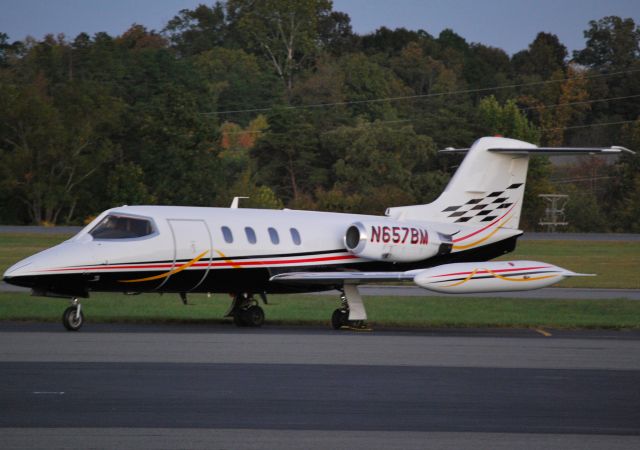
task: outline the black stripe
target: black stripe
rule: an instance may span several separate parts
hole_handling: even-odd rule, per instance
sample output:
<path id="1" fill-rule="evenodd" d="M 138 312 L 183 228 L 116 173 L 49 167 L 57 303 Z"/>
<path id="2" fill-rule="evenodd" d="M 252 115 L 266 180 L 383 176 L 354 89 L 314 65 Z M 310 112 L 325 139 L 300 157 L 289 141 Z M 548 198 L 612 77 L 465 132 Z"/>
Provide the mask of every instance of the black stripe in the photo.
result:
<path id="1" fill-rule="evenodd" d="M 470 220 L 472 218 L 470 217 L 462 217 L 458 219 L 457 218 L 456 222 L 466 222 Z"/>
<path id="2" fill-rule="evenodd" d="M 497 197 L 501 195 L 504 191 L 500 191 L 502 192 L 493 192 L 486 197 Z"/>
<path id="3" fill-rule="evenodd" d="M 325 254 L 342 253 L 348 253 L 347 249 L 337 249 L 335 250 L 327 250 L 308 252 L 281 254 L 255 255 L 241 256 L 231 256 L 211 258 L 211 261 L 242 260 L 245 259 L 270 258 L 304 256 L 309 256 Z M 173 260 L 163 260 L 159 261 L 128 262 L 103 265 L 106 267 L 124 265 L 153 264 L 168 263 L 173 263 Z M 181 259 L 176 261 L 176 263 L 183 262 L 188 262 L 192 259 Z M 87 265 L 82 265 L 80 266 L 69 266 L 68 268 L 84 267 Z M 202 258 L 201 261 L 209 261 L 209 258 Z M 87 266 L 88 267 L 99 267 L 99 265 Z"/>
<path id="4" fill-rule="evenodd" d="M 459 212 L 455 212 L 449 215 L 448 217 L 459 217 L 465 214 L 467 212 L 465 211 L 457 211 Z"/>
<path id="5" fill-rule="evenodd" d="M 447 207 L 443 212 L 446 212 L 455 211 L 461 207 L 462 206 L 449 206 L 451 207 Z"/>
<path id="6" fill-rule="evenodd" d="M 506 198 L 502 197 L 504 198 L 499 198 L 495 199 L 492 203 L 501 203 L 508 200 L 508 198 Z"/>
<path id="7" fill-rule="evenodd" d="M 466 204 L 476 204 L 483 200 L 481 199 L 471 199 L 473 200 L 469 200 Z"/>
<path id="8" fill-rule="evenodd" d="M 506 189 L 514 189 L 518 188 L 524 184 L 522 183 L 515 183 L 511 185 Z"/>
<path id="9" fill-rule="evenodd" d="M 481 204 L 477 205 L 470 209 L 471 210 L 480 210 L 486 207 L 488 205 L 486 204 Z"/>

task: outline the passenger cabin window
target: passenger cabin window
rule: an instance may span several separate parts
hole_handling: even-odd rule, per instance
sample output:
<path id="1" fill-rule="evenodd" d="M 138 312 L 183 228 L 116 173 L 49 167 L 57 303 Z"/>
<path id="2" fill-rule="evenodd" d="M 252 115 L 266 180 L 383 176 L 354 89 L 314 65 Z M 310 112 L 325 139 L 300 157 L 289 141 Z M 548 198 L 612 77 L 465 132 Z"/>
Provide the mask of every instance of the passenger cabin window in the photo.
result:
<path id="1" fill-rule="evenodd" d="M 248 242 L 252 244 L 255 244 L 257 240 L 256 237 L 255 231 L 250 227 L 245 227 L 245 231 Z"/>
<path id="2" fill-rule="evenodd" d="M 277 230 L 271 227 L 267 229 L 269 230 L 268 231 L 271 241 L 274 245 L 278 245 L 279 243 L 279 236 Z"/>
<path id="3" fill-rule="evenodd" d="M 233 236 L 232 232 L 229 227 L 225 226 L 224 225 L 221 229 L 224 239 L 226 243 L 232 243 L 233 241 Z"/>
<path id="4" fill-rule="evenodd" d="M 94 239 L 125 239 L 138 238 L 150 235 L 154 232 L 151 221 L 147 219 L 124 216 L 120 216 L 111 214 L 107 216 L 101 221 L 89 232 Z"/>
<path id="5" fill-rule="evenodd" d="M 295 228 L 291 228 L 290 231 L 293 242 L 296 245 L 301 245 L 301 238 L 299 233 L 297 229 Z"/>

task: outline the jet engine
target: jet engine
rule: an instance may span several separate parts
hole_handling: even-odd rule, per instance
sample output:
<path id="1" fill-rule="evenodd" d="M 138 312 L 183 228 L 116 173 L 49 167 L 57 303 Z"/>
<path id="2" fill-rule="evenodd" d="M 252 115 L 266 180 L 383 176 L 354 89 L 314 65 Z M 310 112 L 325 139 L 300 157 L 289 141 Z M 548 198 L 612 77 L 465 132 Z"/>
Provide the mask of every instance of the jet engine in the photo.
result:
<path id="1" fill-rule="evenodd" d="M 344 245 L 350 253 L 362 258 L 379 261 L 398 262 L 415 262 L 451 252 L 452 245 L 451 236 L 432 230 L 428 230 L 423 224 L 414 222 L 386 221 L 371 221 L 355 222 L 348 227 L 344 237 Z"/>

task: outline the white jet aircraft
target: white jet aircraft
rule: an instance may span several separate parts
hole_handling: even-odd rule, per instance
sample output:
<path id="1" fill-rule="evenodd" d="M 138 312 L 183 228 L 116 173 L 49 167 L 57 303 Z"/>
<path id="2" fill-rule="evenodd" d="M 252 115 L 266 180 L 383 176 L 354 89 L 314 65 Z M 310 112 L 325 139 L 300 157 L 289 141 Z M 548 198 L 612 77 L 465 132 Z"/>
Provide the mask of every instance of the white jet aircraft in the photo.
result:
<path id="1" fill-rule="evenodd" d="M 467 152 L 466 156 L 442 194 L 431 204 L 387 208 L 385 216 L 287 210 L 238 209 L 236 200 L 231 208 L 152 206 L 123 206 L 105 211 L 70 240 L 18 262 L 5 272 L 3 278 L 8 283 L 31 288 L 34 295 L 72 298 L 72 305 L 63 313 L 63 323 L 68 330 L 79 330 L 84 320 L 78 297 L 88 297 L 90 292 L 157 293 L 179 293 L 185 304 L 187 293 L 229 292 L 234 297 L 228 312 L 238 326 L 260 326 L 264 321 L 264 312 L 253 295 L 260 296 L 266 304 L 266 294 L 304 292 L 336 289 L 342 292 L 341 305 L 332 315 L 332 327 L 363 326 L 367 316 L 357 285 L 371 282 L 410 281 L 425 289 L 448 294 L 516 291 L 543 288 L 569 277 L 582 275 L 547 263 L 532 261 L 487 261 L 514 250 L 517 238 L 524 233 L 518 229 L 530 154 L 615 154 L 631 151 L 622 147 L 598 148 L 543 148 L 521 141 L 499 137 L 486 137 L 478 140 L 468 149 L 448 149 L 444 152 Z"/>

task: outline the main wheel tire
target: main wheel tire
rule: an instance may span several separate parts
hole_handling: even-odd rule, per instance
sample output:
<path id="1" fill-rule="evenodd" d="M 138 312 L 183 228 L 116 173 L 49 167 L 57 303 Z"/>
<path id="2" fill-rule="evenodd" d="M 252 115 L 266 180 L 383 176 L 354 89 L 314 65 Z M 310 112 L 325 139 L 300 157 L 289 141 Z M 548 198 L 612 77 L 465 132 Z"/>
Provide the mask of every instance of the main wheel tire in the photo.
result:
<path id="1" fill-rule="evenodd" d="M 78 306 L 69 306 L 64 312 L 62 317 L 62 321 L 65 328 L 69 331 L 78 331 L 82 327 L 84 320 L 82 310 L 78 317 L 77 312 Z"/>
<path id="2" fill-rule="evenodd" d="M 263 309 L 260 306 L 254 305 L 243 311 L 242 316 L 243 314 L 243 320 L 248 326 L 253 327 L 260 327 L 264 324 L 265 317 Z"/>
<path id="3" fill-rule="evenodd" d="M 331 323 L 333 328 L 337 330 L 338 329 L 347 324 L 348 320 L 348 312 L 344 310 L 338 309 L 336 309 L 333 313 L 331 319 Z"/>
<path id="4" fill-rule="evenodd" d="M 242 310 L 236 310 L 233 316 L 233 320 L 234 324 L 238 327 L 244 327 L 248 325 L 245 321 L 244 316 L 244 311 Z"/>

